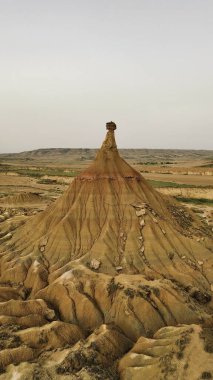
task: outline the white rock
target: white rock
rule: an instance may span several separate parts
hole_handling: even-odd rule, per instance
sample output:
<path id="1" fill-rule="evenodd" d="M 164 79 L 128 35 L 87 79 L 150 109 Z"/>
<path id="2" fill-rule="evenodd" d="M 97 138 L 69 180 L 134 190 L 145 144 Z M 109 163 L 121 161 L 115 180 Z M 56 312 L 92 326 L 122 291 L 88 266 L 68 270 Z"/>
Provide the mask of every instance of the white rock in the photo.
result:
<path id="1" fill-rule="evenodd" d="M 36 260 L 35 260 L 32 265 L 33 271 L 33 273 L 36 273 L 37 272 L 40 265 L 40 263 Z"/>
<path id="2" fill-rule="evenodd" d="M 204 263 L 203 261 L 198 261 L 198 263 L 201 267 Z"/>
<path id="3" fill-rule="evenodd" d="M 8 232 L 10 233 L 8 233 L 0 239 L 1 242 L 4 242 L 12 238 L 12 233 Z"/>
<path id="4" fill-rule="evenodd" d="M 140 222 L 140 226 L 143 226 L 141 227 L 145 226 L 145 220 L 143 218 Z"/>
<path id="5" fill-rule="evenodd" d="M 74 271 L 70 270 L 68 271 L 67 271 L 64 273 L 63 274 L 60 278 L 60 279 L 67 280 L 72 278 L 73 276 L 73 272 Z"/>
<path id="6" fill-rule="evenodd" d="M 46 246 L 48 242 L 48 237 L 46 237 L 42 239 L 40 243 L 41 246 Z"/>
<path id="7" fill-rule="evenodd" d="M 141 236 L 138 237 L 139 240 L 143 240 L 143 237 Z"/>
<path id="8" fill-rule="evenodd" d="M 129 316 L 130 314 L 130 313 L 127 309 L 124 311 L 125 315 Z"/>
<path id="9" fill-rule="evenodd" d="M 136 359 L 134 358 L 141 356 L 139 354 L 135 353 L 131 353 L 129 357 L 132 359 Z M 144 361 L 144 358 L 143 359 Z"/>
<path id="10" fill-rule="evenodd" d="M 143 245 L 141 248 L 141 252 L 143 253 L 145 249 Z"/>
<path id="11" fill-rule="evenodd" d="M 147 204 L 142 202 L 140 203 L 135 203 L 131 205 L 135 208 L 146 208 L 147 206 Z"/>
<path id="12" fill-rule="evenodd" d="M 120 271 L 124 268 L 122 266 L 116 266 L 116 271 Z"/>
<path id="13" fill-rule="evenodd" d="M 185 256 L 180 257 L 183 259 L 184 259 L 187 257 Z"/>
<path id="14" fill-rule="evenodd" d="M 147 212 L 143 209 L 139 210 L 136 210 L 136 216 L 140 217 L 141 216 L 145 215 L 146 213 Z"/>
<path id="15" fill-rule="evenodd" d="M 165 236 L 166 232 L 164 229 L 163 230 L 162 228 L 162 232 Z"/>
<path id="16" fill-rule="evenodd" d="M 101 263 L 101 262 L 95 259 L 92 259 L 90 263 L 90 267 L 93 269 L 98 269 L 100 267 Z"/>
<path id="17" fill-rule="evenodd" d="M 40 248 L 40 252 L 44 252 L 45 250 L 45 246 L 41 246 Z"/>
<path id="18" fill-rule="evenodd" d="M 210 288 L 213 293 L 213 284 L 211 284 Z"/>

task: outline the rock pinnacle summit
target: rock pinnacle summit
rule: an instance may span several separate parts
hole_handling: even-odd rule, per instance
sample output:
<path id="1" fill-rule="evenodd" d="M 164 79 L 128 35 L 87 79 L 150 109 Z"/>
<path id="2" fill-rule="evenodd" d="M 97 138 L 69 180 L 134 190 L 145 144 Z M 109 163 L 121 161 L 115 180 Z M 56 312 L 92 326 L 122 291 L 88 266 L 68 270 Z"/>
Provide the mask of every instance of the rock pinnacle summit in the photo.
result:
<path id="1" fill-rule="evenodd" d="M 106 129 L 112 131 L 116 130 L 117 127 L 115 123 L 111 121 L 112 122 L 107 122 L 106 125 Z"/>

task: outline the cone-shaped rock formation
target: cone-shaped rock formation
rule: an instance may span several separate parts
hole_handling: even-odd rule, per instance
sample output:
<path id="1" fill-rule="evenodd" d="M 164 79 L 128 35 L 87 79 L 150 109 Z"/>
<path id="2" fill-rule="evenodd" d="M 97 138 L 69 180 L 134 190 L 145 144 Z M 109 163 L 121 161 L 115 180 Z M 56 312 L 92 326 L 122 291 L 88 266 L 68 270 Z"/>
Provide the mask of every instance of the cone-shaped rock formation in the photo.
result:
<path id="1" fill-rule="evenodd" d="M 9 235 L 0 237 L 0 324 L 9 324 L 14 323 L 30 332 L 16 334 L 23 344 L 23 352 L 14 353 L 18 359 L 14 359 L 6 347 L 0 363 L 4 367 L 11 363 L 18 363 L 40 357 L 42 351 L 64 346 L 65 339 L 53 336 L 48 321 L 57 319 L 62 333 L 68 331 L 70 345 L 88 335 L 103 324 L 113 325 L 113 332 L 109 329 L 108 334 L 114 336 L 116 330 L 125 348 L 120 350 L 116 348 L 115 360 L 122 356 L 140 336 L 152 336 L 161 327 L 183 323 L 187 324 L 203 322 L 212 325 L 213 255 L 211 249 L 211 232 L 194 214 L 180 206 L 171 198 L 164 196 L 153 189 L 140 174 L 121 158 L 117 149 L 114 133 L 116 125 L 111 121 L 107 126 L 107 136 L 92 165 L 75 179 L 65 193 L 43 212 L 29 219 L 24 225 L 19 226 Z M 37 334 L 37 330 L 42 328 L 45 332 L 46 345 L 41 346 L 36 338 L 34 346 L 28 334 Z M 113 365 L 106 378 L 116 378 L 116 370 Z M 72 373 L 78 372 L 74 365 Z"/>

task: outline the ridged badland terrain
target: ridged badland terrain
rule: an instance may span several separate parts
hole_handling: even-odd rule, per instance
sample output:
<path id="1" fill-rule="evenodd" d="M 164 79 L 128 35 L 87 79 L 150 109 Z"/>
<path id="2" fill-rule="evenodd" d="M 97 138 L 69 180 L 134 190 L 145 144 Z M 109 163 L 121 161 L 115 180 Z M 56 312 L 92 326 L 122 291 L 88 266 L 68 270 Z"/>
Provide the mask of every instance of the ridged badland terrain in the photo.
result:
<path id="1" fill-rule="evenodd" d="M 176 201 L 155 191 L 142 176 L 121 158 L 118 152 L 114 136 L 115 124 L 111 122 L 107 124 L 107 136 L 92 165 L 72 181 L 67 191 L 40 214 L 30 217 L 26 223 L 18 215 L 10 224 L 10 218 L 1 221 L 0 250 L 0 357 L 1 379 L 121 379 L 125 380 L 158 379 L 192 379 L 213 378 L 213 300 L 213 267 L 212 232 L 196 215 L 180 206 Z"/>

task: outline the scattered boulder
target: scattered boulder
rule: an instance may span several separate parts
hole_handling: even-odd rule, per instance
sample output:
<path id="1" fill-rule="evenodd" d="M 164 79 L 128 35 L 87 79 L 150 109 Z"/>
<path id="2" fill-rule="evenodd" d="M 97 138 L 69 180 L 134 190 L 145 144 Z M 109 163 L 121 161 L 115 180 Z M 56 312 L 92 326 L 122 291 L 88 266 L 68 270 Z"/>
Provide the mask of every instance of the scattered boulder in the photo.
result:
<path id="1" fill-rule="evenodd" d="M 90 263 L 90 267 L 91 269 L 95 269 L 95 270 L 99 269 L 99 268 L 101 264 L 102 263 L 98 260 L 94 259 L 92 259 Z"/>
<path id="2" fill-rule="evenodd" d="M 146 213 L 147 212 L 143 209 L 139 209 L 141 210 L 136 210 L 136 216 L 140 217 L 141 216 L 145 215 Z"/>

